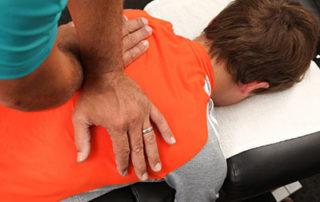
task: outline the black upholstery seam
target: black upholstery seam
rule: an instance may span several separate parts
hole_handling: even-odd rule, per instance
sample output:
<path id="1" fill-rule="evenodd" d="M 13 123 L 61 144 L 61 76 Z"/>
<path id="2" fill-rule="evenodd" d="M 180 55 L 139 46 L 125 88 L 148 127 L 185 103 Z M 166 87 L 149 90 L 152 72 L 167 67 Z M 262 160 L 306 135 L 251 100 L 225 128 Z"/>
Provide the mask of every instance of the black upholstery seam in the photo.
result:
<path id="1" fill-rule="evenodd" d="M 134 185 L 133 185 L 131 186 L 130 187 L 130 188 L 133 194 L 134 195 L 137 202 L 141 202 L 140 197 L 138 190 L 134 187 Z"/>

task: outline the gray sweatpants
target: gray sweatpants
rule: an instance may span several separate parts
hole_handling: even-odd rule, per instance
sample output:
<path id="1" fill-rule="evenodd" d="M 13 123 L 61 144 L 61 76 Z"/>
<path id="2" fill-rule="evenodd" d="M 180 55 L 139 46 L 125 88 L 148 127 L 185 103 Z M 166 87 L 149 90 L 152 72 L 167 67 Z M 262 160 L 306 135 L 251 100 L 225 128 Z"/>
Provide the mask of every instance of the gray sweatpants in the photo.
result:
<path id="1" fill-rule="evenodd" d="M 167 175 L 165 180 L 170 186 L 176 190 L 176 194 L 175 196 L 177 202 L 214 202 L 218 198 L 218 194 L 221 187 L 225 179 L 226 175 L 227 168 L 226 161 L 221 151 L 216 135 L 214 135 L 213 131 L 209 127 L 209 136 L 207 144 L 205 146 L 196 157 L 182 167 Z"/>
<path id="2" fill-rule="evenodd" d="M 218 197 L 218 193 L 225 179 L 227 168 L 226 161 L 223 155 L 212 123 L 208 119 L 208 128 L 209 132 L 207 144 L 204 147 L 194 158 L 183 166 L 166 176 L 164 180 L 173 188 L 176 190 L 176 202 L 214 202 Z M 91 200 L 107 193 L 111 191 L 129 185 L 121 185 L 117 186 L 109 186 L 88 192 L 63 200 L 65 202 L 83 202 Z"/>

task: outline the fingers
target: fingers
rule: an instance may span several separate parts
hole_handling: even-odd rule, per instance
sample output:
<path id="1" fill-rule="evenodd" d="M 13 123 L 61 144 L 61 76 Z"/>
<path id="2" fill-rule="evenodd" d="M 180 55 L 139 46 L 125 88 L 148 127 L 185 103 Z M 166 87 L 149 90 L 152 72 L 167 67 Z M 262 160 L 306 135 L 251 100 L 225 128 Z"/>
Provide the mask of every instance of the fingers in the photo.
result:
<path id="1" fill-rule="evenodd" d="M 147 50 L 149 46 L 149 42 L 145 40 L 140 42 L 134 47 L 128 50 L 123 53 L 123 59 L 125 67 L 126 67 L 134 61 L 143 54 Z"/>
<path id="2" fill-rule="evenodd" d="M 129 65 L 131 63 L 140 56 L 147 50 L 149 46 L 149 42 L 145 40 L 146 38 L 152 34 L 152 28 L 148 26 L 147 25 L 148 21 L 144 18 L 139 18 L 131 20 L 127 20 L 126 16 L 123 19 L 123 37 L 122 41 L 123 45 L 123 59 L 125 66 Z"/>
<path id="3" fill-rule="evenodd" d="M 148 24 L 148 20 L 145 18 L 138 18 L 130 20 L 125 16 L 123 18 L 124 23 L 123 32 L 123 37 L 131 33 L 143 28 L 144 27 Z"/>
<path id="4" fill-rule="evenodd" d="M 152 34 L 152 28 L 148 26 L 145 26 L 139 29 L 134 31 L 135 32 L 130 32 L 126 35 L 123 38 L 123 51 L 124 51 L 128 50 L 132 48 L 140 42 L 142 41 Z"/>
<path id="5" fill-rule="evenodd" d="M 143 134 L 143 135 L 145 150 L 149 164 L 151 168 L 153 171 L 158 172 L 161 170 L 162 166 L 160 160 L 156 139 L 156 137 L 154 132 L 152 129 L 152 131 L 146 134 Z M 144 127 L 142 128 L 146 129 L 152 127 L 149 117 L 145 120 L 144 125 Z"/>
<path id="6" fill-rule="evenodd" d="M 86 120 L 78 117 L 78 115 L 74 115 L 73 119 L 73 123 L 75 135 L 75 142 L 77 149 L 78 153 L 77 154 L 77 162 L 81 162 L 85 161 L 88 157 L 90 153 L 90 147 L 91 149 L 90 142 L 90 133 L 89 128 L 90 126 Z"/>
<path id="7" fill-rule="evenodd" d="M 150 115 L 151 119 L 156 125 L 164 140 L 169 144 L 175 144 L 176 142 L 176 140 L 165 118 L 164 117 L 156 107 L 152 104 L 151 103 L 151 108 Z"/>
<path id="8" fill-rule="evenodd" d="M 118 171 L 123 176 L 127 175 L 128 171 L 130 150 L 129 144 L 128 137 L 126 133 L 122 134 L 118 133 L 120 134 L 114 134 L 110 135 L 112 141 L 113 149 L 113 150 L 115 154 L 115 159 Z"/>
<path id="9" fill-rule="evenodd" d="M 142 135 L 142 131 L 141 127 L 137 127 L 137 124 L 132 124 L 131 128 L 129 128 L 130 145 L 131 149 L 131 158 L 134 168 L 136 174 L 138 178 L 142 181 L 144 181 L 148 179 L 147 169 L 145 161 L 144 152 L 144 148 Z"/>

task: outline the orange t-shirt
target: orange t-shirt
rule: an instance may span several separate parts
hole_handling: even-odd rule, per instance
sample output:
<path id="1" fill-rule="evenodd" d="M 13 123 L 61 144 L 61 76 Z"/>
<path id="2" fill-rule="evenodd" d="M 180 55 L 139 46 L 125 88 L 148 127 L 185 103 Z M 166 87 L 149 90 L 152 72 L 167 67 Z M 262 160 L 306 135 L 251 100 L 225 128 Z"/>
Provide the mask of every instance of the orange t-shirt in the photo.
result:
<path id="1" fill-rule="evenodd" d="M 106 130 L 99 127 L 92 130 L 92 149 L 89 159 L 83 163 L 76 163 L 76 148 L 74 144 L 73 129 L 71 118 L 77 96 L 75 96 L 66 103 L 60 107 L 39 112 L 20 112 L 0 105 L 0 201 L 57 201 L 72 195 L 109 185 L 120 184 L 125 184 L 138 181 L 131 166 L 127 176 L 121 177 L 116 168 L 111 141 Z M 150 17 L 144 11 L 129 11 L 125 14 L 130 18 L 143 16 L 149 20 L 149 24 L 153 29 L 153 35 L 149 38 L 150 46 L 147 52 L 125 70 L 126 74 L 138 83 L 148 97 L 160 110 L 167 120 L 177 140 L 176 145 L 167 145 L 156 131 L 159 150 L 163 168 L 159 173 L 155 173 L 150 170 L 150 177 L 154 179 L 162 178 L 169 173 L 183 165 L 193 158 L 202 148 L 205 144 L 207 139 L 207 129 L 206 110 L 209 97 L 204 90 L 205 77 L 209 77 L 213 87 L 213 74 L 209 56 L 202 46 L 174 34 L 170 23 Z"/>

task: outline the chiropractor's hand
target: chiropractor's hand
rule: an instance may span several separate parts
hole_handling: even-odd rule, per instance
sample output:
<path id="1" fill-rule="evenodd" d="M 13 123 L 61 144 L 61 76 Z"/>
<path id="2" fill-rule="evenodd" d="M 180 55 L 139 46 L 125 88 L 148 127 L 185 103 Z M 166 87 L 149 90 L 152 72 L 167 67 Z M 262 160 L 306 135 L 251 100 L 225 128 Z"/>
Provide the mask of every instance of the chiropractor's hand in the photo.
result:
<path id="1" fill-rule="evenodd" d="M 147 50 L 149 46 L 149 42 L 145 39 L 151 35 L 152 33 L 152 29 L 146 24 L 148 23 L 147 19 L 143 18 L 138 18 L 130 20 L 129 20 L 124 15 L 123 20 L 123 56 L 124 66 L 126 66 L 133 62 L 135 60 L 140 56 Z"/>
<path id="2" fill-rule="evenodd" d="M 78 161 L 82 162 L 89 156 L 90 150 L 90 134 L 89 127 L 93 125 L 105 127 L 110 135 L 113 144 L 113 148 L 116 158 L 116 164 L 120 174 L 125 175 L 128 171 L 130 156 L 134 167 L 136 175 L 142 180 L 148 179 L 146 160 L 153 171 L 161 171 L 161 165 L 155 135 L 153 131 L 145 135 L 141 134 L 143 130 L 152 126 L 151 121 L 156 125 L 165 141 L 169 144 L 174 144 L 175 140 L 169 127 L 164 117 L 158 110 L 146 97 L 137 85 L 130 79 L 121 72 L 106 74 L 102 82 L 96 82 L 100 86 L 85 86 L 77 103 L 73 118 L 75 133 L 75 139 L 78 151 Z M 127 31 L 123 31 L 124 60 L 127 64 L 142 53 L 146 48 L 134 46 L 143 43 L 143 39 L 151 33 L 141 19 L 136 19 L 135 21 L 126 21 Z M 133 55 L 129 56 L 125 56 L 126 52 Z"/>
<path id="3" fill-rule="evenodd" d="M 142 133 L 143 129 L 148 128 L 152 126 L 151 121 L 157 126 L 165 141 L 170 144 L 176 143 L 167 123 L 161 113 L 150 102 L 144 95 L 135 83 L 122 73 L 115 75 L 110 75 L 105 79 L 110 81 L 104 87 L 97 91 L 95 87 L 82 90 L 82 97 L 77 101 L 76 109 L 74 115 L 75 139 L 78 150 L 78 161 L 83 161 L 88 157 L 90 150 L 90 140 L 89 127 L 92 125 L 101 126 L 107 129 L 110 135 L 113 144 L 113 148 L 116 158 L 117 167 L 121 175 L 126 175 L 128 170 L 130 156 L 137 176 L 142 180 L 146 180 L 148 177 L 146 165 L 146 159 L 144 155 L 146 153 L 149 164 L 152 170 L 156 171 L 160 171 L 161 167 L 156 140 L 154 132 L 143 135 Z"/>
<path id="4" fill-rule="evenodd" d="M 125 66 L 127 66 L 141 56 L 147 50 L 149 46 L 149 42 L 146 38 L 152 34 L 152 29 L 147 25 L 148 21 L 144 18 L 137 18 L 129 20 L 124 15 L 123 20 L 123 38 L 122 42 L 123 46 L 123 61 Z M 75 27 L 73 22 L 69 22 L 68 24 L 63 25 L 59 27 L 60 32 L 64 35 L 60 37 L 61 40 L 68 41 L 65 39 L 71 39 L 75 44 L 79 43 L 76 40 L 76 32 Z M 70 42 L 67 43 L 70 44 Z"/>

